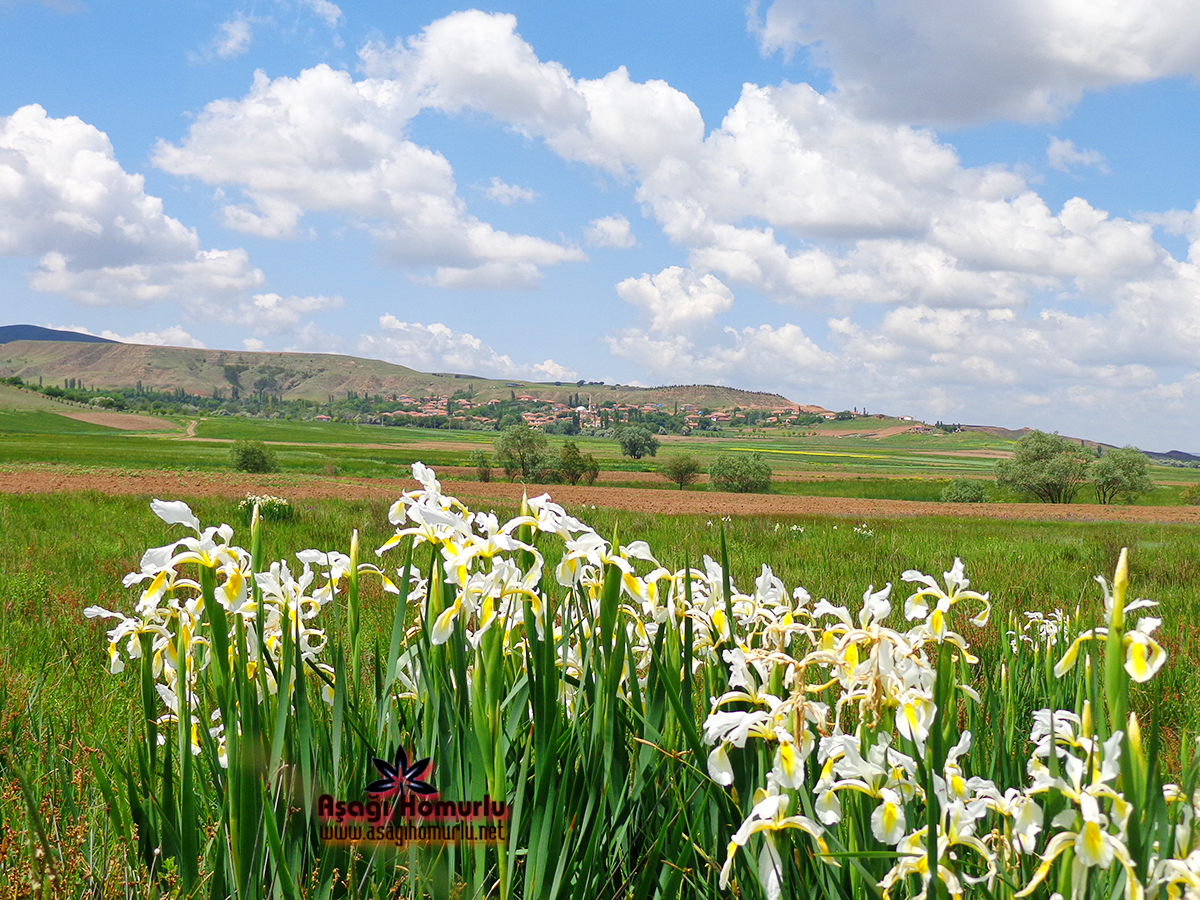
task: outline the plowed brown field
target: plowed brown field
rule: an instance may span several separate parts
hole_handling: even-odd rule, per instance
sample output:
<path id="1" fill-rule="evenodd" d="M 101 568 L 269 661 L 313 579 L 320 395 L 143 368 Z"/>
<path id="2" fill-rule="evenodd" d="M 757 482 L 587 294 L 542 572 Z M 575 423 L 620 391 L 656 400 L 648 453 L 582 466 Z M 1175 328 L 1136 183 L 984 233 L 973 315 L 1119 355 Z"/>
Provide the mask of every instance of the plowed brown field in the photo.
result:
<path id="1" fill-rule="evenodd" d="M 95 411 L 84 411 L 80 412 L 59 412 L 64 417 L 92 424 L 128 431 L 175 431 L 180 430 L 178 425 L 168 420 L 152 416 L 126 413 Z"/>
<path id="2" fill-rule="evenodd" d="M 857 519 L 932 516 L 1088 522 L 1115 521 L 1200 525 L 1200 507 L 1179 507 L 1019 504 L 961 504 L 849 498 L 734 494 L 717 492 L 560 485 L 539 486 L 492 482 L 453 481 L 444 483 L 444 491 L 466 500 L 518 503 L 524 489 L 532 496 L 545 492 L 567 507 L 586 505 L 672 515 L 805 516 L 831 516 Z M 207 496 L 243 497 L 247 492 L 272 493 L 293 500 L 329 498 L 362 499 L 395 499 L 401 492 L 418 487 L 411 479 L 358 479 L 297 476 L 181 472 L 80 470 L 53 466 L 31 466 L 0 469 L 0 493 L 32 493 L 97 491 L 110 494 L 137 495 L 167 499 Z"/>

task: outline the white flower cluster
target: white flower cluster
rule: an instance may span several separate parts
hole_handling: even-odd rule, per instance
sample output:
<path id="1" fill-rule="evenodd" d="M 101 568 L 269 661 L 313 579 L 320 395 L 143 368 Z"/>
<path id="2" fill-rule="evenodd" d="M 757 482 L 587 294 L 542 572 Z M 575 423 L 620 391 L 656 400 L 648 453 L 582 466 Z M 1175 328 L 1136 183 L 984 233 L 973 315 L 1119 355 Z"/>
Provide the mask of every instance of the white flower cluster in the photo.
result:
<path id="1" fill-rule="evenodd" d="M 271 495 L 256 495 L 249 492 L 237 505 L 237 509 L 245 521 L 249 521 L 254 509 L 258 508 L 260 514 L 265 521 L 286 521 L 292 519 L 295 511 L 291 502 L 284 498 Z"/>
<path id="2" fill-rule="evenodd" d="M 212 579 L 212 598 L 222 608 L 227 625 L 230 666 L 243 666 L 249 679 L 274 695 L 279 692 L 276 674 L 283 671 L 284 630 L 299 644 L 301 659 L 333 681 L 334 669 L 318 659 L 326 642 L 325 631 L 314 622 L 349 570 L 348 555 L 309 550 L 298 553 L 299 573 L 285 562 L 274 562 L 266 572 L 252 572 L 250 553 L 232 543 L 234 530 L 227 524 L 202 529 L 198 519 L 184 502 L 155 500 L 150 508 L 167 523 L 183 525 L 197 534 L 145 552 L 138 571 L 125 576 L 124 587 L 143 586 L 132 616 L 93 605 L 85 610 L 86 617 L 116 619 L 116 625 L 108 632 L 110 672 L 120 673 L 128 662 L 142 660 L 147 650 L 157 693 L 168 711 L 156 721 L 160 727 L 179 721 L 181 697 L 187 704 L 192 723 L 192 752 L 200 753 L 198 676 L 213 662 L 213 636 L 202 581 Z M 219 711 L 212 712 L 210 731 L 223 766 L 226 762 L 224 734 Z M 293 669 L 284 694 L 290 698 L 296 675 Z M 197 578 L 185 577 L 183 568 L 194 563 Z M 250 579 L 256 583 L 261 602 L 256 602 Z M 324 699 L 332 701 L 332 689 L 325 684 Z M 239 657 L 239 646 L 245 645 L 245 658 Z M 260 666 L 265 666 L 261 680 L 257 677 Z"/>
<path id="3" fill-rule="evenodd" d="M 1067 855 L 1073 898 L 1085 896 L 1089 871 L 1121 866 L 1127 900 L 1159 895 L 1200 899 L 1200 849 L 1193 821 L 1200 808 L 1171 783 L 1162 790 L 1165 802 L 1179 804 L 1173 848 L 1155 846 L 1145 879 L 1140 877 L 1128 847 L 1131 803 L 1117 787 L 1123 745 L 1142 752 L 1137 718 L 1130 716 L 1130 739 L 1119 729 L 1103 742 L 1094 733 L 1090 703 L 1084 701 L 1083 714 L 1043 709 L 1034 714 L 1027 786 L 1001 789 L 991 780 L 964 770 L 973 735 L 966 730 L 931 772 L 930 734 L 943 728 L 935 695 L 939 659 L 950 653 L 953 673 L 977 662 L 963 636 L 949 628 L 949 614 L 964 600 L 974 606 L 973 625 L 984 627 L 990 615 L 989 596 L 970 590 L 961 561 L 957 560 L 943 583 L 911 569 L 902 578 L 920 587 L 904 602 L 905 617 L 916 624 L 905 632 L 889 627 L 891 585 L 865 593 L 857 616 L 822 599 L 809 610 L 806 602 L 742 631 L 738 646 L 724 651 L 731 689 L 714 699 L 703 733 L 712 750 L 707 767 L 715 782 L 728 786 L 735 782 L 734 750 L 759 741 L 773 762 L 751 811 L 731 838 L 721 876 L 722 888 L 729 885 L 736 856 L 754 834 L 763 834 L 756 872 L 768 898 L 783 897 L 783 864 L 778 840 L 788 828 L 811 836 L 819 859 L 839 866 L 827 843 L 842 820 L 844 793 L 870 798 L 870 835 L 896 850 L 898 861 L 878 883 L 886 899 L 916 875 L 924 899 L 934 877 L 954 899 L 976 884 L 993 897 L 999 879 L 1013 887 L 1015 898 L 1030 896 L 1048 876 L 1055 861 Z M 1145 681 L 1160 668 L 1166 653 L 1148 636 L 1159 621 L 1143 619 L 1121 639 L 1131 680 Z M 1047 652 L 1062 641 L 1071 619 L 1057 610 L 1049 616 L 1030 614 L 1022 630 L 1009 632 L 1014 649 L 1031 644 Z M 956 711 L 961 697 L 979 703 L 975 689 L 953 676 L 941 704 Z M 1059 678 L 1072 666 L 1083 642 L 1105 637 L 1107 628 L 1082 632 L 1054 671 Z M 1043 829 L 1049 830 L 1032 875 L 1023 879 L 1021 857 L 1036 853 Z M 934 853 L 929 853 L 929 804 L 936 804 Z M 799 802 L 812 816 L 787 814 Z M 1110 617 L 1115 605 L 1103 579 Z M 815 781 L 806 771 L 815 754 Z M 1047 824 L 1045 808 L 1057 810 Z M 1150 604 L 1139 600 L 1126 610 Z"/>

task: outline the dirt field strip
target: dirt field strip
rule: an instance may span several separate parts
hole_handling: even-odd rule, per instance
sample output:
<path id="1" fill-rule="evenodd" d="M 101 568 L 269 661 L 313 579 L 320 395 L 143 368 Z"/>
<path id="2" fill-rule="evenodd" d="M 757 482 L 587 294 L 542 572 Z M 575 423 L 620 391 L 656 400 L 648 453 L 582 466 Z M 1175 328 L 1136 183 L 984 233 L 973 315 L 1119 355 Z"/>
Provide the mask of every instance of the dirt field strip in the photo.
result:
<path id="1" fill-rule="evenodd" d="M 145 416 L 128 413 L 100 412 L 83 411 L 85 412 L 58 412 L 64 417 L 88 423 L 128 431 L 179 431 L 179 426 L 173 423 L 154 416 Z"/>
<path id="2" fill-rule="evenodd" d="M 909 501 L 827 497 L 735 494 L 701 491 L 646 490 L 600 486 L 532 485 L 456 481 L 443 483 L 444 491 L 481 507 L 489 501 L 518 504 L 525 489 L 531 497 L 546 492 L 565 507 L 594 506 L 669 515 L 822 516 L 856 519 L 931 516 L 1042 521 L 1117 522 L 1200 525 L 1200 507 L 1135 507 L 1074 504 L 949 504 Z M 273 493 L 294 501 L 328 498 L 394 500 L 401 492 L 418 487 L 411 479 L 384 480 L 326 478 L 315 476 L 257 476 L 226 473 L 197 473 L 59 470 L 52 466 L 0 470 L 0 492 L 13 494 L 94 491 L 109 494 L 143 496 L 170 499 L 203 496 L 241 497 L 248 493 Z"/>

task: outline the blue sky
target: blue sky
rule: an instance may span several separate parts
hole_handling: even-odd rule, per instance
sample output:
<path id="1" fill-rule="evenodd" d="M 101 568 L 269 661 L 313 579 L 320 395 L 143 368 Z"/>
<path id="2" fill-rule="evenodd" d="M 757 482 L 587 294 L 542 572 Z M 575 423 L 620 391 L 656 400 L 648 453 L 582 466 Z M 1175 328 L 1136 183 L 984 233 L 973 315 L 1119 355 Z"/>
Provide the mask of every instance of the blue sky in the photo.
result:
<path id="1" fill-rule="evenodd" d="M 337 4 L 327 0 L 102 4 L 0 0 L 0 292 L 4 321 L 74 328 L 132 341 L 217 348 L 328 351 L 379 357 L 420 369 L 492 376 L 660 384 L 706 382 L 777 391 L 797 401 L 961 422 L 1040 427 L 1148 449 L 1200 449 L 1193 424 L 1200 404 L 1200 264 L 1196 147 L 1200 136 L 1200 9 L 1182 0 L 1107 4 L 864 0 L 776 0 L 759 4 L 517 2 L 481 10 L 432 2 Z"/>

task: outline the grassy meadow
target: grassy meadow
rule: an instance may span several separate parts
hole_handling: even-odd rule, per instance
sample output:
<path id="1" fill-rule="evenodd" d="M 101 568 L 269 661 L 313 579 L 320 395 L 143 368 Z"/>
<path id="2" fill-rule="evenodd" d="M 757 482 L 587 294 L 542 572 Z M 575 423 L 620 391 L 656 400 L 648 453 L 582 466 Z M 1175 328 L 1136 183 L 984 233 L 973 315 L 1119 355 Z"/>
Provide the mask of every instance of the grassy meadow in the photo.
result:
<path id="1" fill-rule="evenodd" d="M 110 756 L 138 738 L 139 687 L 135 671 L 108 674 L 103 622 L 82 617 L 88 605 L 129 610 L 138 593 L 121 587 L 122 576 L 136 569 L 142 551 L 179 535 L 150 514 L 147 499 L 85 494 L 0 496 L 0 525 L 5 551 L 0 560 L 0 755 L 7 785 L 0 806 L 9 834 L 0 851 L 0 897 L 39 896 L 21 887 L 36 833 L 30 829 L 30 806 L 68 874 L 61 896 L 110 896 L 85 877 L 88 872 L 107 871 L 113 892 L 128 868 L 106 866 L 102 854 L 118 854 L 95 767 L 113 766 Z M 868 584 L 894 583 L 902 597 L 901 572 L 912 567 L 937 574 L 961 557 L 974 586 L 990 592 L 995 606 L 990 626 L 972 638 L 985 666 L 998 664 L 1008 613 L 1080 608 L 1083 622 L 1103 615 L 1093 574 L 1111 571 L 1120 547 L 1130 546 L 1137 594 L 1159 599 L 1165 623 L 1161 639 L 1172 659 L 1160 683 L 1163 720 L 1171 734 L 1200 731 L 1200 711 L 1193 700 L 1200 688 L 1200 601 L 1193 586 L 1200 580 L 1200 549 L 1190 528 L 1165 526 L 981 522 L 957 519 L 843 521 L 815 519 L 762 520 L 748 517 L 717 521 L 586 508 L 571 510 L 602 533 L 619 532 L 622 541 L 646 540 L 672 569 L 707 554 L 720 559 L 720 529 L 725 529 L 732 580 L 746 590 L 767 562 L 790 589 L 803 584 L 813 596 L 853 607 Z M 264 558 L 283 558 L 308 547 L 348 550 L 347 535 L 358 528 L 364 549 L 380 545 L 392 532 L 383 502 L 324 501 L 299 505 L 295 521 L 271 524 L 265 532 Z M 392 631 L 393 601 L 374 585 L 363 583 L 361 670 L 367 680 Z M 232 501 L 185 497 L 203 522 L 229 522 L 246 531 Z M 554 545 L 544 547 L 548 570 L 558 561 Z M 13 775 L 20 770 L 27 794 Z"/>

